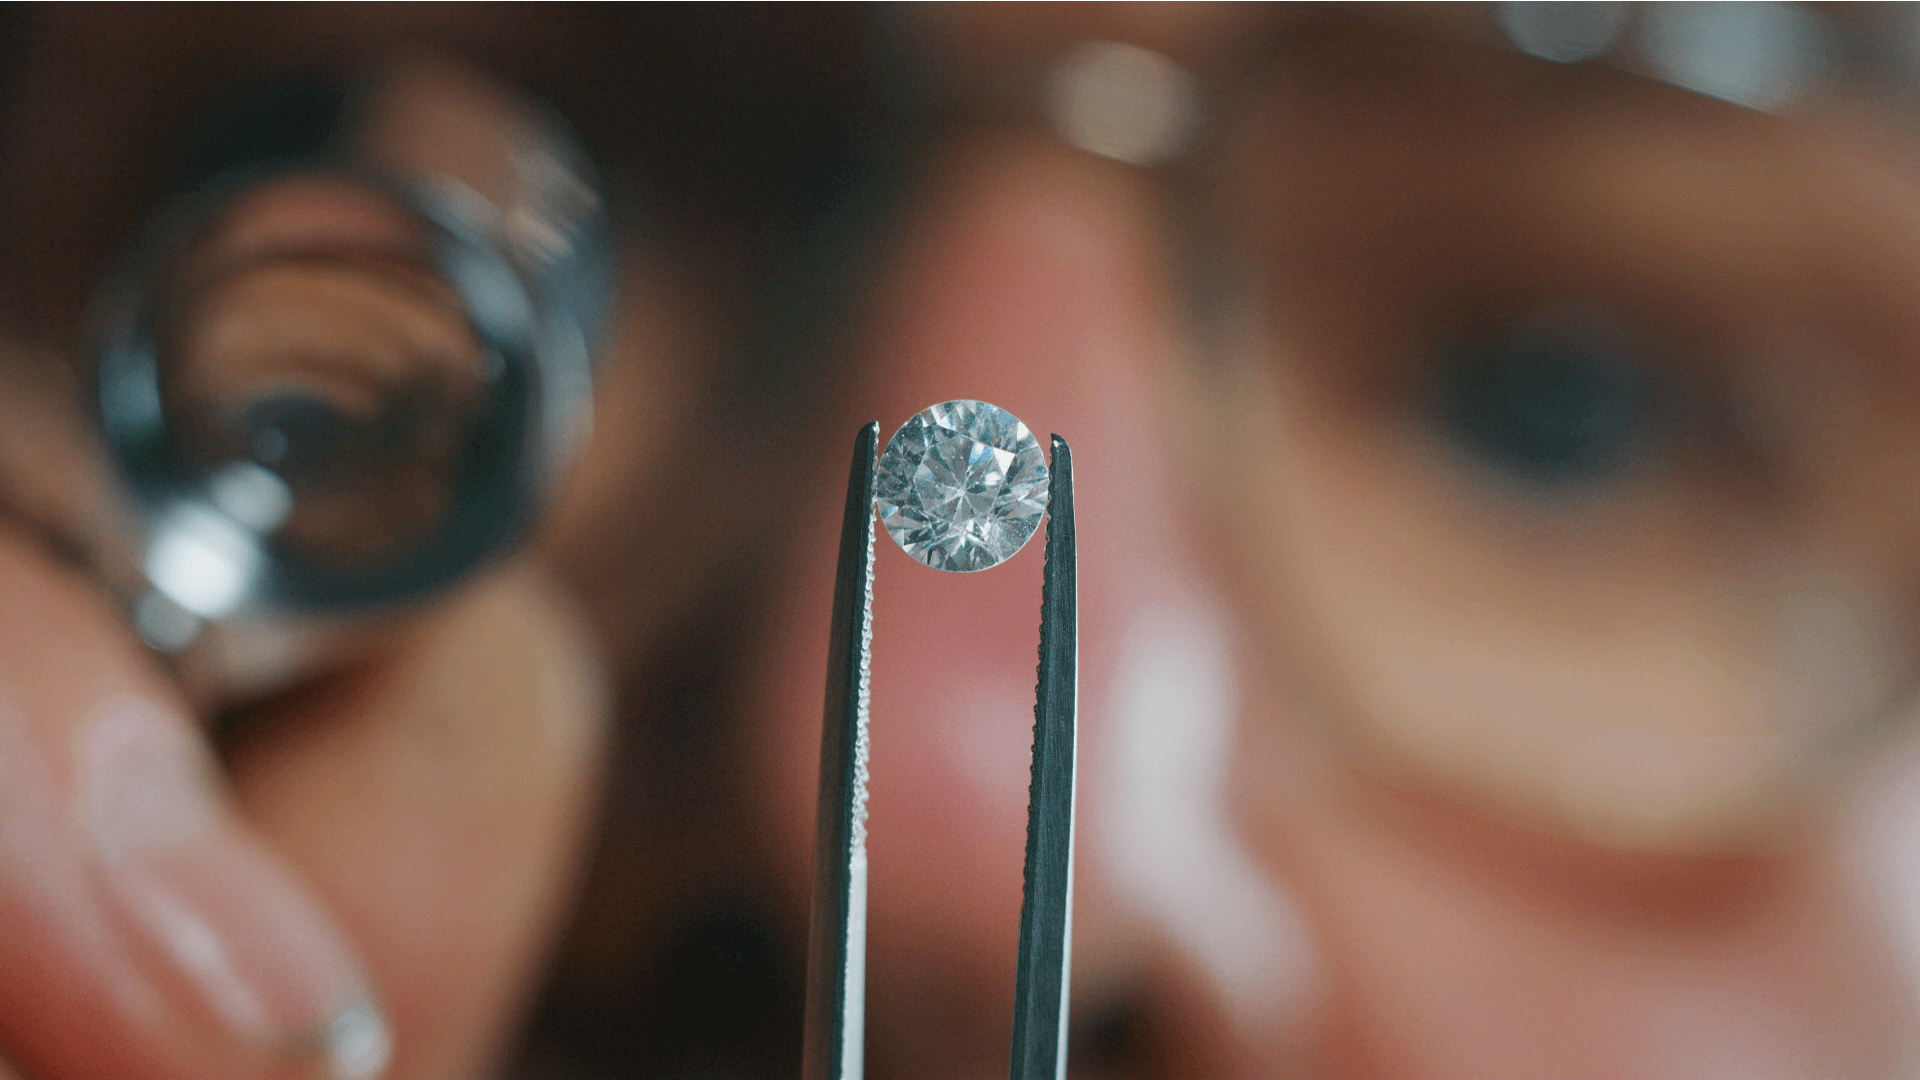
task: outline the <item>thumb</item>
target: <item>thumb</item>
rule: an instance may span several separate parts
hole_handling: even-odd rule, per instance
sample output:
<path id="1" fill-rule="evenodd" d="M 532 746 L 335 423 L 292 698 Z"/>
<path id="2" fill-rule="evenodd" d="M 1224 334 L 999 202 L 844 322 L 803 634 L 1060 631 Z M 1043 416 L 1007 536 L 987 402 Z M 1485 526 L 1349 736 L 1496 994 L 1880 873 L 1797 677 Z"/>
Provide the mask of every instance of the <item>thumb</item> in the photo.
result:
<path id="1" fill-rule="evenodd" d="M 7 599 L 0 631 L 0 926 L 0 1041 L 34 1077 L 218 1077 L 282 1074 L 347 1078 L 376 1077 L 385 1067 L 388 1036 L 359 963 L 342 934 L 293 869 L 242 822 L 190 715 L 151 668 L 119 619 L 81 579 L 11 527 L 0 526 L 0 595 Z"/>

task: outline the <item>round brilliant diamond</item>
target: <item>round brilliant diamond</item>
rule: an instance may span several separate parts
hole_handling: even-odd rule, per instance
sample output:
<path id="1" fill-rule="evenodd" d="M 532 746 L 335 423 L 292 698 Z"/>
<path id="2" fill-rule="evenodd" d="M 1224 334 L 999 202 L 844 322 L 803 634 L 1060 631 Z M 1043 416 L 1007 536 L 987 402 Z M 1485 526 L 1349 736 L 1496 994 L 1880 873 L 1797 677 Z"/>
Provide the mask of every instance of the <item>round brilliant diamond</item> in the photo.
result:
<path id="1" fill-rule="evenodd" d="M 882 525 L 910 556 L 938 570 L 969 573 L 995 566 L 1018 551 L 1031 538 L 1047 506 L 1048 467 L 1039 444 L 1028 428 L 1008 411 L 984 402 L 960 399 L 933 406 L 912 418 L 894 435 L 879 458 L 875 492 Z"/>

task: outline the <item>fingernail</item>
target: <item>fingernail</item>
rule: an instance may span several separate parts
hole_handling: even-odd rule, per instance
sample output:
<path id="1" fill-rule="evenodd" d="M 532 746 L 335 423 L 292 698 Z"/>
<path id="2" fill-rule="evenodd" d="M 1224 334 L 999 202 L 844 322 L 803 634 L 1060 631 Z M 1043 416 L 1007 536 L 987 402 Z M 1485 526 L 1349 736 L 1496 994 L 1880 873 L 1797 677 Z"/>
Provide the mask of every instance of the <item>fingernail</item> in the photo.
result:
<path id="1" fill-rule="evenodd" d="M 281 1059 L 308 1075 L 336 1080 L 372 1080 L 384 1073 L 391 1050 L 390 1032 L 343 937 L 276 854 L 242 828 L 220 801 L 215 764 L 181 721 L 151 703 L 125 696 L 108 703 L 82 730 L 78 779 L 82 824 L 105 893 L 160 982 L 241 1053 Z"/>

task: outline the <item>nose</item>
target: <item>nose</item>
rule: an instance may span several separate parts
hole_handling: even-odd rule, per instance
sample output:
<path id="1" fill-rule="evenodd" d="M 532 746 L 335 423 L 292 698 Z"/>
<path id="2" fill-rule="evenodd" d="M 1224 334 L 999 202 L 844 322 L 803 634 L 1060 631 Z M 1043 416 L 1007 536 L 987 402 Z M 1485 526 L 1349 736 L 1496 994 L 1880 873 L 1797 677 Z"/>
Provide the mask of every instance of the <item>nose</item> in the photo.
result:
<path id="1" fill-rule="evenodd" d="M 913 217 L 920 225 L 897 253 L 857 338 L 859 381 L 834 425 L 849 446 L 859 424 L 878 418 L 884 435 L 930 404 L 962 397 L 993 402 L 1022 419 L 1043 442 L 1055 431 L 1074 444 L 1080 536 L 1081 745 L 1074 925 L 1074 1071 L 1117 1076 L 1220 1076 L 1260 1067 L 1259 1034 L 1276 1026 L 1265 1009 L 1286 997 L 1295 941 L 1286 907 L 1240 850 L 1216 792 L 1231 737 L 1233 672 L 1214 603 L 1203 584 L 1180 488 L 1182 407 L 1172 381 L 1167 301 L 1154 276 L 1156 234 L 1132 178 L 1046 145 L 997 141 L 955 146 Z M 1005 1070 L 1011 1027 L 1039 614 L 1041 554 L 1037 546 L 979 574 L 936 574 L 882 538 L 876 553 L 872 690 L 867 1065 L 872 1076 L 990 1076 Z M 781 884 L 793 905 L 805 906 L 837 509 L 826 469 L 782 620 L 759 677 L 762 715 L 756 766 L 767 779 L 757 812 L 788 853 Z"/>

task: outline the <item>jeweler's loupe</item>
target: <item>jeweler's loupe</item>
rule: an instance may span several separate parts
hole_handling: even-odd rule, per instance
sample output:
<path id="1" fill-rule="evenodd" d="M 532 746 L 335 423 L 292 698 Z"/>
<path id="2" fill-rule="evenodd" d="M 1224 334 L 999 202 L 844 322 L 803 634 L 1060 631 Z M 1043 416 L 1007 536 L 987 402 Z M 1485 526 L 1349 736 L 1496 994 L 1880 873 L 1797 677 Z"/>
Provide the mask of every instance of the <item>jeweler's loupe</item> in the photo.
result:
<path id="1" fill-rule="evenodd" d="M 252 153 L 212 176 L 162 221 L 100 305 L 97 325 L 98 399 L 103 430 L 141 514 L 134 621 L 148 643 L 165 654 L 208 653 L 224 685 L 267 688 L 297 673 L 311 656 L 316 628 L 338 628 L 455 583 L 523 536 L 582 433 L 590 410 L 590 351 L 611 290 L 599 199 L 585 162 L 552 122 L 510 93 L 456 69 L 414 66 L 352 89 L 299 87 L 291 114 L 309 127 L 295 153 Z M 289 109 L 276 105 L 248 140 L 284 152 Z"/>

